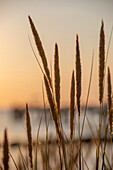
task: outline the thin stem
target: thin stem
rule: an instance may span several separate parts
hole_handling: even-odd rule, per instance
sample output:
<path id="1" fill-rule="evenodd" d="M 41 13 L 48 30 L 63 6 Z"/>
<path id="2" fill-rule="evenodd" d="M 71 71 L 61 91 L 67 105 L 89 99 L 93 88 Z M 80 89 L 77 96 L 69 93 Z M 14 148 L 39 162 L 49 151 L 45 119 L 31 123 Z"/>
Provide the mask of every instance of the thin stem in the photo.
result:
<path id="1" fill-rule="evenodd" d="M 83 121 L 81 133 L 81 140 L 82 138 L 83 132 L 85 120 L 87 108 L 89 96 L 91 85 L 92 78 L 93 66 L 94 54 L 94 50 L 92 56 L 92 61 L 90 75 L 89 85 L 88 89 L 86 103 L 85 108 Z"/>
<path id="2" fill-rule="evenodd" d="M 78 127 L 79 139 L 79 170 L 81 170 L 81 142 L 80 129 L 80 116 L 78 114 Z"/>

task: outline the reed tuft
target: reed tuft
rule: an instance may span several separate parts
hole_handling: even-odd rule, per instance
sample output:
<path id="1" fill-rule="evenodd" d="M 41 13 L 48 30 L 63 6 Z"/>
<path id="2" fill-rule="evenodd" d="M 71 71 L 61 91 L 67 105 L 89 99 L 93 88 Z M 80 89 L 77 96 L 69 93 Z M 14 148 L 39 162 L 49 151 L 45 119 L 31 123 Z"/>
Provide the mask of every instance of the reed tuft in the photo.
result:
<path id="1" fill-rule="evenodd" d="M 55 105 L 54 99 L 52 93 L 52 91 L 51 91 L 49 83 L 45 75 L 44 76 L 44 81 L 46 89 L 47 96 L 50 108 L 51 113 L 53 118 L 53 120 L 55 124 L 57 134 L 59 141 L 59 143 L 62 139 L 60 129 L 59 120 L 57 107 Z"/>
<path id="2" fill-rule="evenodd" d="M 55 84 L 55 96 L 58 110 L 58 114 L 60 115 L 60 74 L 59 61 L 58 46 L 59 45 L 55 44 L 55 48 L 54 61 L 54 70 Z"/>
<path id="3" fill-rule="evenodd" d="M 81 66 L 80 55 L 79 44 L 78 35 L 76 35 L 76 90 L 77 104 L 77 108 L 78 114 L 80 117 L 81 110 L 80 106 L 81 107 L 80 101 L 81 95 Z"/>
<path id="4" fill-rule="evenodd" d="M 5 129 L 4 132 L 4 136 L 3 149 L 3 162 L 4 170 L 8 170 L 9 168 L 9 147 L 7 133 L 7 129 Z"/>
<path id="5" fill-rule="evenodd" d="M 104 28 L 104 24 L 103 20 L 102 20 L 100 32 L 100 36 L 99 49 L 99 99 L 100 105 L 103 101 L 103 95 L 104 89 L 103 84 L 104 80 L 104 76 L 105 62 L 105 39 Z"/>
<path id="6" fill-rule="evenodd" d="M 38 50 L 40 56 L 42 60 L 43 65 L 46 75 L 48 78 L 51 88 L 52 88 L 52 83 L 50 75 L 50 71 L 49 70 L 47 61 L 46 57 L 42 44 L 39 36 L 34 24 L 30 16 L 28 16 L 31 28 L 34 38 L 36 46 Z"/>
<path id="7" fill-rule="evenodd" d="M 50 109 L 52 116 L 55 126 L 58 139 L 59 147 L 60 145 L 62 146 L 62 150 L 64 157 L 64 159 L 65 169 L 68 170 L 67 165 L 66 156 L 66 152 L 65 148 L 64 139 L 60 129 L 59 119 L 58 110 L 55 104 L 55 101 L 53 96 L 52 91 L 49 84 L 47 77 L 44 75 L 44 80 L 46 91 L 49 104 L 50 108 Z"/>
<path id="8" fill-rule="evenodd" d="M 109 66 L 108 69 L 108 75 L 107 79 L 108 89 L 108 117 L 109 129 L 111 135 L 113 132 L 113 115 L 112 102 L 112 91 L 111 80 L 111 76 Z"/>
<path id="9" fill-rule="evenodd" d="M 73 132 L 74 124 L 74 120 L 75 106 L 75 84 L 74 71 L 72 73 L 71 86 L 70 100 L 70 138 L 72 142 L 73 136 Z"/>
<path id="10" fill-rule="evenodd" d="M 81 94 L 81 66 L 80 55 L 79 44 L 78 35 L 76 35 L 76 99 L 77 97 L 76 101 L 77 99 L 77 104 L 78 118 L 78 127 L 79 141 L 79 152 L 78 150 L 79 154 L 79 169 L 81 170 L 81 144 L 80 129 L 80 121 L 81 107 L 81 102 L 80 104 L 81 100 L 80 102 Z"/>
<path id="11" fill-rule="evenodd" d="M 32 139 L 31 126 L 30 117 L 29 113 L 28 104 L 26 104 L 26 122 L 27 134 L 28 144 L 29 158 L 30 166 L 32 170 L 33 168 L 33 161 L 32 148 Z"/>
<path id="12" fill-rule="evenodd" d="M 74 120 L 75 106 L 75 80 L 74 75 L 74 71 L 73 69 L 71 81 L 71 85 L 70 100 L 70 134 L 71 148 L 70 161 L 71 161 L 70 170 L 72 170 L 73 162 L 73 149 L 72 145 L 73 139 L 73 134 L 74 124 Z"/>

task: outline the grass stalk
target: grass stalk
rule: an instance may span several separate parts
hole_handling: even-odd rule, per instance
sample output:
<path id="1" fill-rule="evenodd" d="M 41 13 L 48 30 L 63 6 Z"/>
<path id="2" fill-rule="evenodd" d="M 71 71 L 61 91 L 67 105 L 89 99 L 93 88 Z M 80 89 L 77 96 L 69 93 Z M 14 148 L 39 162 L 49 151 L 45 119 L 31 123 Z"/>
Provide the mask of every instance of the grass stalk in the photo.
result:
<path id="1" fill-rule="evenodd" d="M 102 170 L 104 170 L 105 166 L 105 152 L 107 140 L 107 135 L 108 129 L 108 125 L 107 123 L 105 134 L 104 147 L 104 149 L 102 161 Z"/>
<path id="2" fill-rule="evenodd" d="M 54 61 L 54 73 L 55 81 L 54 79 L 55 83 L 55 97 L 58 110 L 58 114 L 60 115 L 60 74 L 59 61 L 58 46 L 59 45 L 55 44 L 55 48 Z"/>
<path id="3" fill-rule="evenodd" d="M 61 145 L 64 159 L 65 168 L 66 170 L 68 169 L 67 167 L 66 152 L 65 148 L 64 139 L 60 129 L 59 119 L 57 107 L 56 108 L 54 97 L 52 93 L 52 91 L 50 87 L 49 83 L 45 75 L 44 76 L 44 80 L 46 91 L 47 96 L 50 108 L 50 109 L 52 116 L 55 126 L 58 139 L 58 144 Z"/>
<path id="4" fill-rule="evenodd" d="M 92 59 L 91 67 L 90 76 L 89 83 L 87 95 L 85 107 L 84 116 L 82 125 L 81 134 L 81 140 L 82 138 L 82 137 L 84 126 L 86 114 L 88 103 L 90 91 L 92 78 L 93 66 L 94 55 L 94 51 L 93 50 Z"/>
<path id="5" fill-rule="evenodd" d="M 47 61 L 45 53 L 43 48 L 42 43 L 39 36 L 34 24 L 30 16 L 28 16 L 29 21 L 31 28 L 34 38 L 36 46 L 38 50 L 40 56 L 42 60 L 43 65 L 46 75 L 48 78 L 48 80 L 50 84 L 50 85 L 52 89 L 52 83 L 50 75 L 50 71 L 49 70 Z"/>
<path id="6" fill-rule="evenodd" d="M 19 144 L 18 147 L 20 155 L 22 161 L 23 167 L 24 170 L 27 170 L 25 169 L 29 170 L 29 168 L 26 162 L 21 150 Z"/>
<path id="7" fill-rule="evenodd" d="M 37 170 L 37 155 L 38 143 L 39 133 L 42 120 L 43 116 L 43 112 L 42 114 L 39 122 L 38 130 L 37 131 L 37 135 L 35 145 L 35 163 L 34 164 L 35 168 L 33 169 Z"/>
<path id="8" fill-rule="evenodd" d="M 19 170 L 19 169 L 16 163 L 14 158 L 13 157 L 11 153 L 9 153 L 10 156 L 14 164 L 16 169 Z"/>
<path id="9" fill-rule="evenodd" d="M 4 170 L 8 170 L 9 168 L 9 147 L 7 133 L 7 129 L 5 129 L 4 132 L 4 136 L 3 149 L 3 162 Z"/>
<path id="10" fill-rule="evenodd" d="M 31 169 L 33 169 L 33 161 L 32 148 L 32 139 L 31 126 L 30 117 L 29 113 L 28 104 L 26 104 L 26 123 L 27 135 L 28 145 L 29 157 L 29 161 Z"/>
<path id="11" fill-rule="evenodd" d="M 71 165 L 70 169 L 72 170 L 73 164 L 73 135 L 74 125 L 74 121 L 75 107 L 75 84 L 74 71 L 72 73 L 71 85 L 70 100 L 70 134 L 71 148 L 71 155 L 70 153 L 71 159 L 70 158 L 71 161 Z"/>
<path id="12" fill-rule="evenodd" d="M 112 92 L 111 79 L 110 69 L 108 66 L 108 75 L 107 80 L 108 88 L 107 89 L 108 93 L 107 91 L 108 95 L 108 103 L 107 101 L 108 105 L 108 117 L 109 131 L 112 139 L 113 125 L 113 116 L 112 103 Z"/>
<path id="13" fill-rule="evenodd" d="M 76 100 L 77 104 L 76 108 L 77 106 L 78 116 L 78 127 L 79 141 L 79 169 L 81 170 L 81 144 L 80 129 L 80 121 L 81 107 L 80 99 L 81 97 L 81 66 L 80 55 L 79 44 L 78 35 L 76 35 L 76 97 L 77 99 L 76 98 L 77 102 Z"/>
<path id="14" fill-rule="evenodd" d="M 46 131 L 46 141 L 45 154 L 46 166 L 46 170 L 48 170 L 48 126 L 47 122 L 46 109 L 45 102 L 44 89 L 43 84 L 42 82 L 42 87 L 43 101 L 44 109 L 45 117 Z"/>
<path id="15" fill-rule="evenodd" d="M 99 120 L 99 125 L 98 140 L 98 144 L 96 152 L 96 170 L 98 170 L 99 166 L 99 152 L 101 140 L 101 132 L 102 118 L 103 106 L 103 102 L 104 86 L 104 82 L 105 66 L 105 40 L 104 27 L 104 23 L 102 19 L 100 33 L 99 49 L 99 101 L 100 105 Z"/>

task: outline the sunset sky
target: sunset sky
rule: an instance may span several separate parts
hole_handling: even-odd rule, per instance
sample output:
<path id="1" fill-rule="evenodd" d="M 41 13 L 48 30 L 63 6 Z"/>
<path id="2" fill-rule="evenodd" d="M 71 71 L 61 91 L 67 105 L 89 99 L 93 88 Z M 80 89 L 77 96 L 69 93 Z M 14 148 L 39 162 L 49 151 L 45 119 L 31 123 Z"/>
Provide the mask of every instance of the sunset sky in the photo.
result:
<path id="1" fill-rule="evenodd" d="M 87 93 L 90 71 L 92 55 L 94 49 L 94 64 L 93 77 L 89 101 L 89 105 L 98 105 L 98 56 L 99 38 L 99 34 L 102 18 L 104 21 L 105 29 L 106 51 L 108 45 L 111 29 L 113 25 L 113 0 L 44 0 L 0 0 L 0 108 L 10 108 L 16 106 L 25 106 L 26 102 L 32 105 L 39 106 L 43 106 L 42 91 L 42 83 L 43 77 L 39 67 L 32 52 L 28 38 L 28 34 L 29 35 L 33 45 L 38 58 L 41 61 L 36 48 L 28 20 L 28 15 L 30 15 L 34 22 L 40 36 L 47 58 L 49 66 L 53 65 L 54 46 L 57 41 L 59 47 L 61 82 L 61 102 L 62 106 L 68 106 L 69 104 L 70 87 L 72 70 L 75 69 L 75 56 L 76 34 L 80 35 L 79 36 L 82 71 L 82 93 L 81 100 L 83 105 L 85 104 Z M 113 81 L 113 39 L 112 37 L 110 48 L 108 62 L 111 72 Z M 51 68 L 52 72 L 53 72 L 53 67 Z"/>

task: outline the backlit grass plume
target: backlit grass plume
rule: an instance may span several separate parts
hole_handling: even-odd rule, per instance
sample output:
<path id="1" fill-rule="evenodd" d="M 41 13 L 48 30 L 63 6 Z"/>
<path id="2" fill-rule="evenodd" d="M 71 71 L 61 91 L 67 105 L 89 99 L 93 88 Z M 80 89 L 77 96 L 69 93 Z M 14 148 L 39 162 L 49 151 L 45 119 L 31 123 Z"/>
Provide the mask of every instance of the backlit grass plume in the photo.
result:
<path id="1" fill-rule="evenodd" d="M 111 80 L 111 76 L 109 66 L 108 68 L 108 75 L 107 79 L 108 89 L 108 119 L 110 134 L 112 134 L 113 132 L 113 115 L 112 102 L 112 93 Z"/>
<path id="2" fill-rule="evenodd" d="M 51 80 L 50 73 L 48 66 L 47 60 L 46 57 L 42 44 L 39 36 L 34 24 L 30 16 L 28 16 L 31 28 L 34 38 L 36 46 L 38 50 L 40 56 L 42 60 L 43 65 L 46 75 L 48 78 L 51 88 L 52 88 L 52 84 Z"/>
<path id="3" fill-rule="evenodd" d="M 4 170 L 8 170 L 9 168 L 9 147 L 7 133 L 7 129 L 5 129 L 4 132 L 4 136 L 3 149 L 3 162 Z"/>
<path id="4" fill-rule="evenodd" d="M 76 100 L 77 104 L 76 108 L 77 106 L 78 116 L 78 127 L 79 141 L 79 169 L 81 170 L 81 144 L 80 129 L 80 120 L 81 106 L 81 99 L 80 101 L 81 95 L 81 66 L 80 55 L 79 44 L 78 35 L 76 35 Z"/>
<path id="5" fill-rule="evenodd" d="M 100 104 L 101 104 L 103 100 L 103 96 L 104 88 L 103 86 L 104 76 L 105 60 L 105 39 L 104 28 L 104 24 L 103 20 L 102 20 L 100 32 L 100 36 L 99 49 L 99 98 Z"/>
<path id="6" fill-rule="evenodd" d="M 76 96 L 77 100 L 76 98 L 77 102 L 77 108 L 78 114 L 80 117 L 81 109 L 81 107 L 80 109 L 81 105 L 80 103 L 81 93 L 81 66 L 80 55 L 79 44 L 78 35 L 76 35 Z"/>
<path id="7" fill-rule="evenodd" d="M 74 124 L 74 120 L 75 106 L 75 83 L 74 72 L 73 70 L 71 82 L 71 87 L 70 100 L 70 138 L 72 141 L 73 137 L 73 132 Z"/>
<path id="8" fill-rule="evenodd" d="M 60 129 L 59 120 L 57 107 L 56 107 L 53 95 L 48 81 L 45 75 L 44 76 L 44 81 L 46 89 L 47 96 L 50 108 L 50 109 L 52 116 L 56 129 L 57 134 L 59 141 L 60 143 L 62 139 Z"/>
<path id="9" fill-rule="evenodd" d="M 32 139 L 31 126 L 30 117 L 29 113 L 28 104 L 26 104 L 26 122 L 27 134 L 28 144 L 29 158 L 30 166 L 32 170 L 33 168 L 33 161 L 32 148 Z"/>
<path id="10" fill-rule="evenodd" d="M 54 61 L 54 72 L 55 86 L 55 96 L 58 110 L 58 114 L 60 114 L 60 74 L 59 61 L 58 46 L 59 45 L 55 44 L 55 48 Z"/>
<path id="11" fill-rule="evenodd" d="M 72 144 L 73 140 L 73 134 L 74 124 L 74 120 L 75 106 L 75 84 L 74 71 L 72 73 L 71 85 L 70 100 L 70 135 L 71 149 L 70 159 L 71 161 L 70 170 L 72 170 L 73 162 L 73 144 L 72 146 L 73 142 Z"/>
<path id="12" fill-rule="evenodd" d="M 44 80 L 46 91 L 47 96 L 50 108 L 50 109 L 52 116 L 55 126 L 58 139 L 59 145 L 61 145 L 64 159 L 65 169 L 68 170 L 67 166 L 66 153 L 64 141 L 63 134 L 61 132 L 59 121 L 58 109 L 57 108 L 55 102 L 54 97 L 52 93 L 52 91 L 49 84 L 48 80 L 44 74 Z"/>

